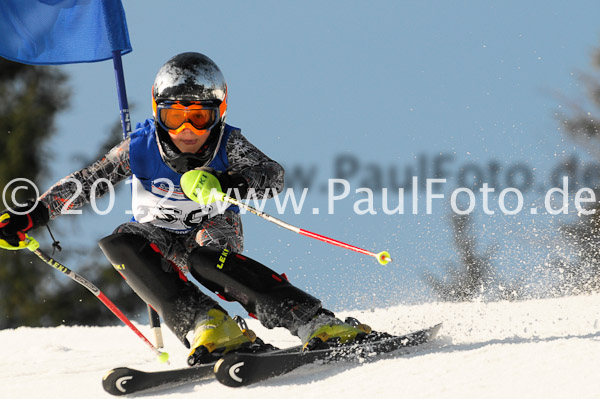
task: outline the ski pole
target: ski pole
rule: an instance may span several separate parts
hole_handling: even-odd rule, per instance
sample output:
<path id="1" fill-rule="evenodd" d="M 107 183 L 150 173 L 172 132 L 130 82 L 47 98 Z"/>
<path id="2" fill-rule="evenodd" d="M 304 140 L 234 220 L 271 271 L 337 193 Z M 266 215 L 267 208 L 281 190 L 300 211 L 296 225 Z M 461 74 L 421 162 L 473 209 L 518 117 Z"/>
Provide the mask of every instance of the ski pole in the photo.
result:
<path id="1" fill-rule="evenodd" d="M 258 216 L 279 226 L 301 235 L 322 241 L 326 243 L 347 249 L 376 258 L 380 264 L 384 265 L 392 261 L 390 254 L 386 251 L 375 253 L 325 236 L 302 229 L 280 220 L 264 212 L 258 210 L 220 191 L 220 184 L 215 176 L 203 170 L 193 170 L 185 173 L 182 177 L 180 183 L 185 194 L 192 200 L 201 204 L 208 204 L 217 200 L 227 202 L 245 209 L 250 212 Z"/>
<path id="2" fill-rule="evenodd" d="M 54 259 L 49 256 L 39 249 L 39 243 L 32 237 L 25 235 L 25 239 L 16 247 L 8 245 L 0 245 L 5 249 L 21 249 L 26 248 L 38 256 L 43 261 L 47 264 L 66 275 L 73 280 L 86 288 L 91 292 L 109 309 L 139 337 L 148 345 L 157 356 L 159 361 L 163 363 L 168 363 L 168 353 L 159 351 L 132 323 L 118 308 L 113 302 L 109 299 L 91 282 Z"/>
<path id="3" fill-rule="evenodd" d="M 326 243 L 330 244 L 376 258 L 380 264 L 384 265 L 392 261 L 390 254 L 386 251 L 375 253 L 362 248 L 333 239 L 292 225 L 274 217 L 264 212 L 258 210 L 230 196 L 224 195 L 222 200 L 231 204 L 241 207 L 254 214 L 283 228 L 304 236 L 319 240 Z"/>

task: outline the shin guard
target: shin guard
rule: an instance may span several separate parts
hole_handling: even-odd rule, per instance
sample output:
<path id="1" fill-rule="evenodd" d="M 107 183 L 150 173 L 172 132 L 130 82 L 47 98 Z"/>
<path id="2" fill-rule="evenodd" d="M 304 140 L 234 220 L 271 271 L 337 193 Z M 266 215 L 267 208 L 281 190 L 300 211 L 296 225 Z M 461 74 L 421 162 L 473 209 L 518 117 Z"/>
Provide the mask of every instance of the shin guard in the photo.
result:
<path id="1" fill-rule="evenodd" d="M 238 302 L 251 314 L 255 315 L 266 328 L 285 327 L 295 335 L 299 326 L 308 323 L 321 307 L 321 302 L 317 299 L 289 283 L 286 277 L 279 274 L 269 268 L 254 260 L 226 249 L 222 250 L 214 247 L 202 247 L 193 251 L 189 257 L 189 267 L 192 274 L 199 282 L 209 289 L 227 300 L 234 300 Z"/>
<path id="2" fill-rule="evenodd" d="M 189 344 L 184 336 L 192 329 L 198 312 L 206 312 L 210 309 L 218 306 L 215 301 L 201 292 L 197 286 L 190 282 L 168 261 L 144 237 L 129 233 L 117 233 L 100 240 L 99 245 L 105 255 L 117 271 L 121 274 L 128 284 L 140 298 L 153 307 L 160 315 L 165 323 L 188 348 Z"/>

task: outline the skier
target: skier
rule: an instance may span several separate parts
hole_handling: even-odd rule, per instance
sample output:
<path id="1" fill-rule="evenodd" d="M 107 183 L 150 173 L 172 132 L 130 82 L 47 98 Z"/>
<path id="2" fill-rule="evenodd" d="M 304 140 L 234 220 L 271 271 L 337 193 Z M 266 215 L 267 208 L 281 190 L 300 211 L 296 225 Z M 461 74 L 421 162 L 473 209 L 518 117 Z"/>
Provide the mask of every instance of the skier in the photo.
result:
<path id="1" fill-rule="evenodd" d="M 25 233 L 44 225 L 64 212 L 81 206 L 90 201 L 92 184 L 99 179 L 105 179 L 112 185 L 131 177 L 133 220 L 117 227 L 113 234 L 100 240 L 99 245 L 108 259 L 139 297 L 156 310 L 173 333 L 191 350 L 188 360 L 189 365 L 210 362 L 231 351 L 269 349 L 256 335 L 234 321 L 216 301 L 202 292 L 187 277 L 190 273 L 198 282 L 224 299 L 238 302 L 267 328 L 284 327 L 301 339 L 306 350 L 347 343 L 373 336 L 370 327 L 353 321 L 342 322 L 317 299 L 289 283 L 284 276 L 243 255 L 243 233 L 239 209 L 234 206 L 201 205 L 186 198 L 180 186 L 180 178 L 186 171 L 201 168 L 216 176 L 223 192 L 232 193 L 242 200 L 253 192 L 259 197 L 270 197 L 283 190 L 284 169 L 250 143 L 238 129 L 225 123 L 227 111 L 227 88 L 223 75 L 215 63 L 205 55 L 190 52 L 177 55 L 164 64 L 157 73 L 152 90 L 153 117 L 137 125 L 134 132 L 95 163 L 64 178 L 50 188 L 31 206 L 4 211 L 0 216 L 0 238 L 17 247 L 25 238 Z M 108 192 L 108 184 L 96 184 L 96 197 Z"/>

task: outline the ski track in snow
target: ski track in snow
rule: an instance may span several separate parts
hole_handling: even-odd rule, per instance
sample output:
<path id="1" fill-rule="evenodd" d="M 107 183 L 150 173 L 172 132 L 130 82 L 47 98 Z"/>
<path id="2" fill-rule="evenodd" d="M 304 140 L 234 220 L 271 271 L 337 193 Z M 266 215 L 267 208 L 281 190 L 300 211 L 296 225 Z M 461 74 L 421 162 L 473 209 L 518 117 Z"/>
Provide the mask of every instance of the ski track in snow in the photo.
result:
<path id="1" fill-rule="evenodd" d="M 437 339 L 418 350 L 412 349 L 401 355 L 391 355 L 374 362 L 306 366 L 291 373 L 247 388 L 236 389 L 223 386 L 214 380 L 131 396 L 138 398 L 225 398 L 242 397 L 246 399 L 338 397 L 414 398 L 600 398 L 600 295 L 585 296 L 515 302 L 474 303 L 433 303 L 414 306 L 402 306 L 364 311 L 338 312 L 338 316 L 354 316 L 378 330 L 398 334 L 430 326 L 440 322 L 444 324 Z M 125 326 L 110 327 L 89 327 L 21 328 L 0 331 L 4 352 L 0 366 L 0 382 L 3 399 L 56 398 L 81 398 L 92 399 L 113 397 L 102 389 L 101 379 L 109 369 L 120 366 L 151 370 L 185 366 L 187 351 L 167 329 L 163 327 L 166 349 L 171 358 L 171 366 L 159 364 L 143 342 Z M 247 322 L 263 339 L 283 347 L 298 344 L 297 340 L 284 329 L 266 330 L 253 319 Z M 140 330 L 150 338 L 148 325 L 139 325 Z"/>

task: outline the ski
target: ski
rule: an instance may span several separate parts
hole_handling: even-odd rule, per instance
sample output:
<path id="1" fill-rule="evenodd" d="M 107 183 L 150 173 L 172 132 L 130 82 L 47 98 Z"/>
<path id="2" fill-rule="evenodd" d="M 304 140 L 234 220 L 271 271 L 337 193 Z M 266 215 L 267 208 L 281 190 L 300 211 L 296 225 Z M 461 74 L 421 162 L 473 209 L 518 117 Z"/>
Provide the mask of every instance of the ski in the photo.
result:
<path id="1" fill-rule="evenodd" d="M 102 384 L 105 391 L 113 395 L 118 396 L 126 395 L 143 392 L 150 390 L 157 390 L 166 389 L 185 384 L 190 383 L 213 379 L 215 375 L 213 373 L 215 362 L 207 364 L 161 371 L 143 371 L 127 367 L 120 367 L 110 370 L 103 378 Z M 277 349 L 268 353 L 277 353 L 298 352 L 303 347 L 299 345 L 283 349 Z"/>
<path id="2" fill-rule="evenodd" d="M 319 350 L 286 352 L 278 351 L 260 354 L 238 353 L 227 355 L 219 360 L 215 365 L 214 370 L 217 380 L 226 386 L 235 387 L 245 386 L 274 377 L 286 374 L 301 366 L 317 362 L 326 363 L 343 360 L 369 359 L 404 348 L 421 345 L 435 338 L 441 327 L 441 323 L 432 327 L 400 336 L 350 345 L 342 346 Z"/>
<path id="3" fill-rule="evenodd" d="M 369 342 L 326 349 L 301 352 L 301 346 L 296 346 L 264 353 L 255 354 L 251 353 L 236 353 L 225 356 L 217 362 L 198 366 L 159 371 L 143 371 L 127 367 L 120 367 L 110 370 L 103 378 L 102 384 L 106 392 L 116 396 L 128 395 L 153 390 L 166 389 L 185 384 L 213 379 L 216 375 L 217 380 L 230 387 L 240 387 L 262 381 L 270 378 L 288 373 L 301 366 L 317 362 L 329 363 L 334 361 L 378 358 L 377 355 L 395 351 L 399 349 L 421 345 L 435 338 L 442 325 L 438 324 L 432 327 L 400 336 Z"/>
<path id="4" fill-rule="evenodd" d="M 161 371 L 146 372 L 126 367 L 121 367 L 110 370 L 103 378 L 102 384 L 105 391 L 113 395 L 118 396 L 132 394 L 154 389 L 159 389 L 168 388 L 188 383 L 211 379 L 214 378 L 214 363 L 197 366 Z"/>

